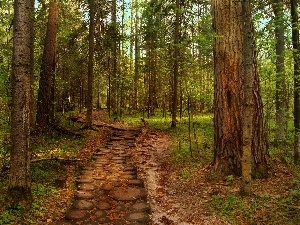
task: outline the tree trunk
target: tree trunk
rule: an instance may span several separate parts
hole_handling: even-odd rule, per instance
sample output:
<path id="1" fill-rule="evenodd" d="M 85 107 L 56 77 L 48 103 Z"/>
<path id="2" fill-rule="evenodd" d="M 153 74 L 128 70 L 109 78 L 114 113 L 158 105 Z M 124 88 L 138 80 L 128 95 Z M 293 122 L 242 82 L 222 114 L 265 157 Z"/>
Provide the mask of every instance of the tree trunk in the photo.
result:
<path id="1" fill-rule="evenodd" d="M 242 6 L 240 1 L 226 0 L 213 0 L 213 20 L 216 37 L 214 47 L 214 58 L 215 62 L 214 71 L 215 75 L 214 118 L 214 127 L 215 131 L 214 138 L 215 142 L 214 151 L 214 167 L 216 172 L 225 175 L 242 175 L 242 170 L 241 166 L 243 143 L 243 92 L 244 88 L 243 83 L 243 27 Z M 268 154 L 266 144 L 266 138 L 263 123 L 263 108 L 260 93 L 256 59 L 254 49 L 252 49 L 252 57 L 253 91 L 252 95 L 253 109 L 251 148 L 252 177 L 266 177 L 268 174 L 269 163 L 268 162 Z"/>
<path id="2" fill-rule="evenodd" d="M 98 81 L 98 85 L 97 90 L 98 88 L 97 93 L 97 109 L 102 109 L 101 93 L 100 84 L 100 78 Z"/>
<path id="3" fill-rule="evenodd" d="M 49 7 L 49 13 L 46 33 L 41 68 L 39 84 L 38 97 L 37 108 L 36 123 L 38 128 L 43 129 L 50 125 L 50 121 L 51 115 L 50 115 L 52 103 L 52 78 L 55 67 L 54 63 L 55 59 L 56 39 L 58 27 L 58 22 L 59 0 L 51 0 Z"/>
<path id="4" fill-rule="evenodd" d="M 112 0 L 112 19 L 111 17 L 112 25 L 112 50 L 111 69 L 111 85 L 110 96 L 111 94 L 110 101 L 111 113 L 113 113 L 113 116 L 116 117 L 117 115 L 118 110 L 117 107 L 117 33 L 118 35 L 117 26 L 117 5 L 116 1 L 118 0 Z"/>
<path id="5" fill-rule="evenodd" d="M 251 192 L 251 154 L 252 149 L 251 148 L 252 138 L 253 122 L 252 124 L 254 114 L 253 105 L 253 91 L 254 76 L 252 67 L 253 63 L 254 42 L 253 41 L 253 27 L 251 17 L 250 0 L 245 0 L 242 2 L 243 28 L 243 75 L 243 107 L 242 114 L 243 112 L 242 127 L 243 138 L 242 151 L 242 160 L 241 164 L 242 168 L 242 180 L 240 190 L 241 193 L 248 196 Z"/>
<path id="6" fill-rule="evenodd" d="M 297 0 L 290 0 L 291 7 L 292 27 L 292 42 L 293 46 L 294 68 L 294 127 L 295 131 L 294 132 L 294 160 L 295 164 L 299 164 L 299 160 L 300 138 L 300 59 L 299 52 L 300 54 L 299 35 L 299 21 L 298 23 L 299 17 L 298 4 Z"/>
<path id="7" fill-rule="evenodd" d="M 134 101 L 133 99 L 134 105 L 134 109 L 137 110 L 138 108 L 138 97 L 139 97 L 138 93 L 138 88 L 139 70 L 140 57 L 139 40 L 139 34 L 138 27 L 139 23 L 138 10 L 138 5 L 137 7 L 138 2 L 139 1 L 135 0 L 136 8 L 137 6 L 135 17 L 135 36 L 134 40 L 135 44 L 135 57 L 134 76 Z"/>
<path id="8" fill-rule="evenodd" d="M 174 61 L 173 84 L 172 103 L 172 121 L 171 125 L 172 127 L 176 127 L 176 116 L 177 112 L 178 96 L 178 86 L 179 66 L 179 49 L 180 23 L 180 9 L 181 11 L 179 0 L 176 0 L 176 14 L 175 23 L 174 42 Z"/>
<path id="9" fill-rule="evenodd" d="M 273 0 L 272 5 L 274 13 L 275 28 L 276 48 L 276 125 L 275 136 L 274 141 L 278 143 L 284 141 L 286 137 L 287 119 L 287 104 L 285 75 L 284 62 L 285 37 L 284 36 L 284 5 L 283 0 Z"/>
<path id="10" fill-rule="evenodd" d="M 87 103 L 87 108 L 86 121 L 86 125 L 87 127 L 91 127 L 92 125 L 92 121 L 93 101 L 93 76 L 94 48 L 94 27 L 95 27 L 94 23 L 94 19 L 95 13 L 94 14 L 95 6 L 95 0 L 91 0 L 89 1 L 90 7 L 90 15 L 89 34 L 89 52 L 88 71 L 88 93 L 87 98 L 88 96 Z"/>
<path id="11" fill-rule="evenodd" d="M 20 204 L 29 207 L 32 199 L 31 194 L 30 159 L 30 150 L 29 146 L 30 136 L 30 107 L 31 91 L 32 63 L 33 65 L 32 56 L 32 34 L 33 24 L 32 19 L 33 9 L 31 0 L 15 0 L 14 4 L 13 41 L 12 82 L 12 101 L 11 124 L 11 129 L 12 149 L 10 153 L 10 167 L 9 182 L 8 195 L 10 199 L 10 203 L 12 207 L 16 207 Z"/>
<path id="12" fill-rule="evenodd" d="M 30 114 L 30 129 L 33 130 L 34 130 L 35 126 L 35 110 L 33 110 L 35 107 L 36 102 L 35 101 L 33 85 L 34 85 L 34 63 L 31 63 L 31 79 L 30 84 L 31 88 L 31 98 L 30 109 L 31 107 Z M 34 62 L 34 35 L 35 37 L 34 30 L 34 20 L 31 20 L 32 23 L 31 28 L 31 43 L 30 45 L 32 49 L 31 50 L 31 62 Z M 34 11 L 34 8 L 35 0 L 31 0 L 31 6 Z"/>

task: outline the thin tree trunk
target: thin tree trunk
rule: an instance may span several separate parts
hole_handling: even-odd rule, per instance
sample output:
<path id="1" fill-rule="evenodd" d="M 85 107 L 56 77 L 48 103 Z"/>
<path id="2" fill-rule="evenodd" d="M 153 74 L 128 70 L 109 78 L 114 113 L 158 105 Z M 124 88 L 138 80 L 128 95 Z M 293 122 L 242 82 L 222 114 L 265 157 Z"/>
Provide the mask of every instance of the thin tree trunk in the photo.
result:
<path id="1" fill-rule="evenodd" d="M 179 31 L 180 25 L 180 9 L 181 11 L 179 0 L 176 0 L 176 16 L 175 23 L 174 42 L 174 65 L 173 82 L 172 109 L 172 121 L 171 125 L 172 127 L 176 127 L 177 103 L 178 103 L 178 86 L 179 66 L 179 43 L 180 29 Z"/>
<path id="2" fill-rule="evenodd" d="M 138 92 L 138 88 L 139 70 L 140 52 L 139 47 L 139 35 L 138 26 L 139 22 L 138 11 L 138 5 L 137 7 L 138 2 L 139 1 L 135 0 L 136 7 L 135 22 L 135 58 L 134 75 L 134 109 L 137 110 L 138 108 L 138 97 L 139 97 Z"/>
<path id="3" fill-rule="evenodd" d="M 275 17 L 274 19 L 275 23 L 275 27 L 276 49 L 276 125 L 275 136 L 274 141 L 278 143 L 284 141 L 286 137 L 287 117 L 287 103 L 285 75 L 284 60 L 285 39 L 284 34 L 284 23 L 283 19 L 284 15 L 284 5 L 283 0 L 273 0 L 272 4 Z"/>
<path id="4" fill-rule="evenodd" d="M 92 124 L 92 120 L 93 102 L 93 76 L 94 48 L 94 31 L 95 23 L 94 19 L 95 15 L 94 9 L 95 11 L 95 0 L 91 0 L 89 1 L 90 7 L 90 15 L 89 34 L 89 52 L 88 71 L 88 93 L 87 98 L 88 96 L 87 103 L 86 126 L 91 128 Z"/>
<path id="5" fill-rule="evenodd" d="M 97 90 L 98 88 L 97 93 L 97 109 L 101 109 L 102 107 L 101 95 L 100 82 L 100 78 L 98 81 L 98 85 Z"/>
<path id="6" fill-rule="evenodd" d="M 33 61 L 31 61 L 33 56 L 31 44 L 33 24 L 32 20 L 34 12 L 32 2 L 31 0 L 14 0 L 13 41 L 12 78 L 12 100 L 11 123 L 11 130 L 12 148 L 10 154 L 10 165 L 9 182 L 8 195 L 11 199 L 9 201 L 12 207 L 16 207 L 20 204 L 24 205 L 27 208 L 29 208 L 32 200 L 31 191 L 30 157 L 30 149 L 29 145 L 30 137 L 30 115 L 31 93 L 31 84 Z"/>
<path id="7" fill-rule="evenodd" d="M 298 4 L 297 0 L 290 0 L 291 7 L 292 27 L 292 42 L 293 46 L 294 68 L 294 130 L 295 128 L 294 135 L 294 160 L 295 164 L 299 164 L 299 159 L 300 139 L 300 59 L 299 52 L 300 54 L 299 33 L 299 27 L 298 29 L 299 23 L 299 15 Z"/>
<path id="8" fill-rule="evenodd" d="M 35 103 L 36 105 L 35 101 L 33 85 L 34 85 L 34 63 L 32 63 L 31 66 L 31 79 L 30 83 L 31 89 L 31 98 L 30 109 L 31 107 L 30 114 L 30 126 L 31 130 L 34 130 L 35 126 Z M 30 45 L 32 49 L 31 50 L 31 62 L 34 62 L 34 25 L 34 20 L 31 20 L 32 23 L 31 28 L 31 33 L 30 31 L 31 37 L 31 43 Z M 31 0 L 31 5 L 33 12 L 34 10 L 34 6 L 35 0 Z"/>
<path id="9" fill-rule="evenodd" d="M 50 120 L 51 116 L 50 115 L 52 103 L 51 101 L 52 99 L 52 76 L 55 68 L 53 64 L 55 57 L 56 41 L 56 37 L 58 29 L 58 22 L 59 0 L 51 0 L 49 7 L 49 13 L 46 33 L 41 68 L 39 85 L 38 96 L 37 108 L 36 123 L 41 130 L 50 125 Z"/>
<path id="10" fill-rule="evenodd" d="M 111 65 L 110 61 L 112 60 L 110 60 L 111 58 L 109 54 L 107 61 L 107 63 L 108 67 L 107 67 L 109 71 L 108 74 L 108 82 L 107 97 L 107 101 L 108 115 L 110 119 L 111 115 L 111 87 L 112 89 L 111 84 L 111 79 L 112 75 L 111 71 L 112 69 L 110 63 Z"/>
<path id="11" fill-rule="evenodd" d="M 118 34 L 117 27 L 117 5 L 116 1 L 118 0 L 112 0 L 112 19 L 111 17 L 112 25 L 112 51 L 111 68 L 112 66 L 111 73 L 111 88 L 110 93 L 111 97 L 110 98 L 110 102 L 111 110 L 115 118 L 116 116 L 117 118 L 117 111 L 118 113 L 117 104 L 117 32 Z"/>
<path id="12" fill-rule="evenodd" d="M 242 3 L 243 27 L 243 35 L 244 33 L 243 42 L 243 84 L 243 90 L 244 94 L 243 99 L 243 107 L 242 114 L 243 112 L 242 131 L 243 136 L 242 153 L 242 164 L 241 162 L 242 170 L 242 180 L 240 190 L 241 193 L 248 196 L 251 192 L 251 174 L 252 168 L 251 164 L 252 156 L 252 136 L 254 111 L 253 98 L 253 90 L 254 76 L 252 67 L 253 63 L 253 54 L 254 50 L 253 33 L 250 4 L 250 0 L 244 0 Z"/>

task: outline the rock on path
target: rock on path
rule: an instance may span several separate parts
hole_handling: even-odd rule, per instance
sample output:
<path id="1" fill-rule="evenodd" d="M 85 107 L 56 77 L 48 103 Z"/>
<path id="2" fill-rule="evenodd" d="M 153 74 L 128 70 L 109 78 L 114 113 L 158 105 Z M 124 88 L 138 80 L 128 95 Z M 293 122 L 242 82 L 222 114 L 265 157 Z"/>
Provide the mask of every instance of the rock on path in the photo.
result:
<path id="1" fill-rule="evenodd" d="M 145 225 L 150 224 L 150 206 L 147 201 L 147 195 L 143 181 L 137 177 L 137 169 L 130 159 L 130 148 L 135 147 L 136 138 L 139 132 L 138 130 L 126 130 L 118 129 L 114 131 L 111 139 L 107 142 L 106 146 L 98 149 L 94 156 L 90 166 L 84 168 L 81 176 L 76 180 L 77 189 L 75 193 L 73 204 L 67 212 L 64 220 L 54 223 L 58 225 L 82 224 L 87 225 L 101 224 L 112 225 Z"/>

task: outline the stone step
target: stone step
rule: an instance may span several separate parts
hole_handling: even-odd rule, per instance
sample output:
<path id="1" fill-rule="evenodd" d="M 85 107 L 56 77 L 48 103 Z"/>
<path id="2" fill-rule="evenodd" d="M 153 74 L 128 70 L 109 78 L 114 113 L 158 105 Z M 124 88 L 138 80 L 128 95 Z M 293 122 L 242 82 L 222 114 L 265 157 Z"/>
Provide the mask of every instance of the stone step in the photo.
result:
<path id="1" fill-rule="evenodd" d="M 67 212 L 64 220 L 58 221 L 54 224 L 85 224 L 89 225 L 96 224 L 112 224 L 116 225 L 121 224 L 141 224 L 146 225 L 151 224 L 150 216 L 151 210 L 147 200 L 147 194 L 143 180 L 137 178 L 137 167 L 130 160 L 130 148 L 136 147 L 136 138 L 139 132 L 135 130 L 130 131 L 126 130 L 115 130 L 113 135 L 107 143 L 105 147 L 97 147 L 94 156 L 94 160 L 82 170 L 82 175 L 76 179 L 77 191 L 75 191 L 73 204 Z"/>

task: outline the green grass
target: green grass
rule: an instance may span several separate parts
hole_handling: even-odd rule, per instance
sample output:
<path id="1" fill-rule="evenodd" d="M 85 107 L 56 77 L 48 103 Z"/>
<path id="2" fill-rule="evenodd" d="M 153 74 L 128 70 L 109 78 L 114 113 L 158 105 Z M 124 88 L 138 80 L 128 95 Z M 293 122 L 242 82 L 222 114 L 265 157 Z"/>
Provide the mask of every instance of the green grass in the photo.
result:
<path id="1" fill-rule="evenodd" d="M 300 182 L 297 178 L 292 181 L 288 193 L 275 197 L 272 194 L 272 190 L 263 190 L 268 194 L 260 195 L 255 195 L 248 197 L 241 197 L 236 190 L 238 179 L 232 176 L 227 176 L 223 182 L 227 182 L 228 187 L 228 191 L 222 194 L 212 194 L 209 201 L 205 203 L 206 208 L 211 210 L 212 213 L 216 214 L 232 224 L 266 224 L 300 224 Z M 147 123 L 147 127 L 158 129 L 168 132 L 172 138 L 172 150 L 173 162 L 177 168 L 180 168 L 182 180 L 187 180 L 193 175 L 195 171 L 213 160 L 213 139 L 214 135 L 213 126 L 213 114 L 194 116 L 191 122 L 191 138 L 189 138 L 189 122 L 187 117 L 182 118 L 178 123 L 176 128 L 171 128 L 171 118 L 166 119 L 160 116 L 154 116 L 149 119 L 145 119 Z M 296 174 L 300 174 L 300 167 L 292 164 L 293 150 L 293 137 L 291 124 L 289 124 L 289 134 L 285 143 L 275 147 L 270 141 L 270 156 L 278 158 L 284 158 L 287 163 L 289 169 Z M 124 121 L 133 125 L 144 125 L 141 120 L 142 114 L 137 115 L 131 115 L 123 118 Z M 271 124 L 270 129 L 269 141 L 273 140 L 274 136 L 274 124 Z M 212 185 L 217 182 L 213 180 Z M 193 145 L 190 150 L 190 143 Z"/>
<path id="2" fill-rule="evenodd" d="M 0 225 L 5 224 L 37 224 L 37 220 L 42 224 L 41 220 L 45 219 L 44 217 L 48 212 L 46 207 L 49 202 L 58 201 L 59 196 L 61 189 L 55 185 L 55 180 L 67 172 L 67 168 L 64 164 L 54 160 L 45 160 L 31 163 L 32 191 L 33 200 L 31 209 L 29 213 L 23 214 L 24 210 L 24 207 L 20 206 L 16 209 L 12 209 L 7 206 L 5 197 L 8 186 L 8 178 L 7 174 L 0 177 Z M 86 138 L 75 135 L 53 131 L 47 133 L 34 135 L 31 140 L 32 155 L 32 159 L 49 158 L 55 157 L 62 158 L 70 158 L 77 157 L 79 150 L 83 148 L 86 144 Z M 1 169 L 4 164 L 8 165 L 9 159 L 9 148 L 5 149 L 1 148 L 0 151 L 0 165 Z M 66 123 L 68 125 L 68 129 L 74 131 L 79 131 L 82 127 L 73 124 L 69 124 L 67 120 L 62 120 L 61 126 L 66 127 Z M 5 131 L 4 128 L 0 134 L 0 139 L 5 136 Z"/>
<path id="3" fill-rule="evenodd" d="M 85 141 L 84 138 L 82 138 L 69 134 L 64 134 L 53 132 L 55 133 L 49 133 L 41 136 L 35 137 L 32 143 L 33 152 L 35 157 L 71 157 L 69 158 L 75 157 L 79 150 L 80 149 L 85 145 Z"/>
<path id="4" fill-rule="evenodd" d="M 177 124 L 176 128 L 171 128 L 171 118 L 165 118 L 160 115 L 150 117 L 150 119 L 145 119 L 148 127 L 163 130 L 169 132 L 172 138 L 172 145 L 173 161 L 183 163 L 188 163 L 205 164 L 211 161 L 213 156 L 213 114 L 207 114 L 205 115 L 201 115 L 193 116 L 189 125 L 189 121 L 188 117 L 183 117 Z M 143 114 L 137 114 L 121 117 L 125 122 L 131 125 L 143 125 L 141 119 Z M 189 133 L 189 127 L 190 125 L 190 132 L 190 136 Z"/>

